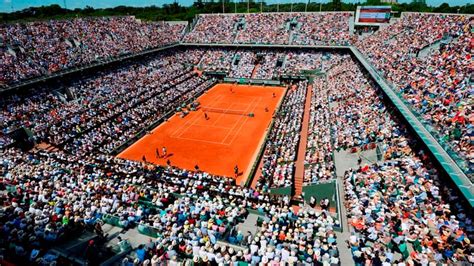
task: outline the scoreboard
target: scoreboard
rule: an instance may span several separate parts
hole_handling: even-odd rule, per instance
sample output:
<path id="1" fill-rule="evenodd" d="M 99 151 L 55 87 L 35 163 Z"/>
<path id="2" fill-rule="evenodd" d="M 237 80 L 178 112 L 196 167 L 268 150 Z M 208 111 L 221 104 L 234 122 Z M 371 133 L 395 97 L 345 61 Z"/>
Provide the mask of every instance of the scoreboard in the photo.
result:
<path id="1" fill-rule="evenodd" d="M 391 6 L 358 6 L 355 19 L 355 25 L 378 25 L 388 23 L 390 22 L 391 14 Z"/>

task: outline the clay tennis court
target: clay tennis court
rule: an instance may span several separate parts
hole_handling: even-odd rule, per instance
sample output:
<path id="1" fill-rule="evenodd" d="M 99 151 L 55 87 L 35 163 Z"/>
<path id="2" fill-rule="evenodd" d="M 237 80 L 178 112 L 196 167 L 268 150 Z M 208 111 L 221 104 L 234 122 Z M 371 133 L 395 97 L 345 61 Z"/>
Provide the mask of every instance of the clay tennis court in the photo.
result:
<path id="1" fill-rule="evenodd" d="M 202 105 L 197 111 L 192 111 L 182 119 L 179 114 L 173 115 L 168 121 L 163 123 L 154 129 L 151 134 L 145 136 L 118 155 L 117 157 L 140 161 L 144 155 L 147 161 L 164 166 L 170 159 L 171 165 L 190 170 L 194 170 L 195 165 L 199 165 L 199 169 L 212 174 L 235 177 L 233 167 L 238 166 L 240 174 L 237 178 L 237 184 L 245 183 L 254 161 L 263 142 L 275 110 L 282 99 L 286 89 L 282 87 L 271 87 L 225 84 L 217 84 L 196 100 Z M 168 156 L 159 158 L 155 153 L 158 148 L 161 157 L 163 145 L 167 150 Z M 243 114 L 254 113 L 254 118 Z M 206 112 L 208 119 L 204 118 Z M 202 111 L 207 109 L 215 110 Z"/>

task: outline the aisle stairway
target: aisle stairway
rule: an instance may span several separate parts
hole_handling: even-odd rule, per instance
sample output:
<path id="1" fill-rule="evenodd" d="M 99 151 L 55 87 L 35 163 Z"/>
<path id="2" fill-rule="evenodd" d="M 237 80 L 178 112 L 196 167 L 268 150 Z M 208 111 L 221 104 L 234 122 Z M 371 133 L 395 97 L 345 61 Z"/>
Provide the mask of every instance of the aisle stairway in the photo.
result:
<path id="1" fill-rule="evenodd" d="M 42 143 L 37 144 L 35 148 L 37 150 L 42 150 L 50 152 L 56 152 L 60 150 L 56 147 L 50 144 L 45 142 L 40 142 Z"/>
<path id="2" fill-rule="evenodd" d="M 258 69 L 262 66 L 258 63 L 253 69 L 251 76 L 251 77 L 253 80 L 258 72 Z"/>
<path id="3" fill-rule="evenodd" d="M 294 197 L 296 198 L 300 196 L 302 192 L 302 190 L 304 179 L 304 165 L 306 150 L 308 133 L 309 129 L 310 112 L 312 92 L 312 85 L 308 85 L 305 104 L 305 107 L 302 124 L 302 128 L 300 134 L 300 140 L 298 149 L 297 158 L 295 165 L 295 181 L 294 179 L 295 192 Z"/>

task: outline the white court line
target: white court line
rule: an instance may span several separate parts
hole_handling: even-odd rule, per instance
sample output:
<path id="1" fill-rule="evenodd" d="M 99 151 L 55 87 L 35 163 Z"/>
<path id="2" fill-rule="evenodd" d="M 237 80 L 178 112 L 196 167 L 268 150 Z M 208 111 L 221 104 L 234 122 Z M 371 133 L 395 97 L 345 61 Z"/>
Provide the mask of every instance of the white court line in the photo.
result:
<path id="1" fill-rule="evenodd" d="M 175 137 L 176 139 L 187 140 L 202 142 L 215 144 L 219 145 L 230 146 L 221 142 L 210 141 L 199 139 L 190 138 L 182 137 Z"/>
<path id="2" fill-rule="evenodd" d="M 182 137 L 174 137 L 175 139 L 186 140 L 202 142 L 216 144 L 218 145 L 229 146 L 229 144 L 226 144 L 221 141 L 220 142 L 208 140 L 198 139 L 199 138 Z M 211 128 L 216 127 L 217 126 L 207 126 Z M 225 129 L 229 129 L 231 128 L 227 128 Z"/>
<path id="3" fill-rule="evenodd" d="M 231 129 L 226 135 L 222 141 L 224 144 L 225 142 L 225 141 L 229 135 L 230 134 L 231 134 L 234 129 L 240 122 L 242 118 L 243 117 L 239 117 L 239 118 L 233 125 Z M 249 111 L 247 109 L 251 108 L 253 103 L 255 100 L 256 99 L 252 99 L 252 101 L 247 107 L 244 111 L 247 112 Z"/>
<path id="4" fill-rule="evenodd" d="M 236 133 L 240 133 L 240 131 L 242 128 L 242 127 L 249 118 L 248 116 L 244 119 L 246 120 L 242 123 L 241 124 Z M 230 143 L 227 145 L 231 145 L 237 136 L 238 135 L 240 134 L 235 134 L 233 138 L 232 138 Z M 258 107 L 258 103 L 253 109 L 254 112 L 256 110 L 254 109 Z M 260 96 L 258 101 L 260 102 L 261 101 L 261 97 Z"/>
<path id="5" fill-rule="evenodd" d="M 169 136 L 173 138 L 178 137 L 179 137 L 185 133 L 190 127 L 194 125 L 195 120 L 198 120 L 200 116 L 200 114 L 198 114 L 192 119 L 187 121 L 180 127 Z M 214 100 L 214 103 L 211 104 L 213 104 L 217 102 L 218 100 L 219 99 L 223 97 L 222 95 L 218 95 Z M 180 131 L 182 132 L 180 134 L 176 134 Z M 180 130 L 183 129 L 182 131 Z"/>
<path id="6" fill-rule="evenodd" d="M 212 127 L 222 129 L 232 129 L 232 127 L 219 126 L 213 125 L 198 124 L 194 124 L 193 126 L 197 126 L 208 127 Z"/>
<path id="7" fill-rule="evenodd" d="M 246 103 L 247 107 L 243 110 L 235 109 L 230 108 L 234 105 L 239 104 L 237 103 L 231 103 L 229 107 L 225 109 L 224 109 L 224 113 L 221 113 L 221 115 L 214 121 L 213 126 L 215 126 L 216 125 L 218 120 L 223 117 L 223 115 L 227 114 L 229 113 L 225 113 L 225 112 L 229 111 L 233 112 L 231 111 L 242 112 L 246 112 L 247 110 L 251 105 L 247 104 Z M 233 115 L 235 114 L 231 114 L 229 115 Z M 232 128 L 235 126 L 230 127 Z"/>
<path id="8" fill-rule="evenodd" d="M 225 113 L 219 113 L 219 115 L 214 121 L 212 125 L 213 126 L 215 126 L 217 122 L 218 122 L 220 118 L 222 118 Z M 223 110 L 228 111 L 230 107 L 233 107 L 231 106 L 235 103 L 231 103 L 229 107 L 226 109 Z M 215 112 L 213 113 L 217 114 L 217 112 Z"/>
<path id="9" fill-rule="evenodd" d="M 173 137 L 177 139 L 196 141 L 215 144 L 229 146 L 232 142 L 228 144 L 224 141 L 226 139 L 236 126 L 238 126 L 241 121 L 242 117 L 240 117 L 234 124 L 231 128 L 215 126 L 213 125 L 207 126 L 209 127 L 224 128 L 229 130 L 229 131 L 223 140 L 219 142 L 206 140 L 199 139 L 193 138 L 181 137 L 182 133 L 177 137 Z M 251 102 L 246 109 L 242 111 L 248 112 L 251 111 L 247 109 L 252 109 L 252 105 L 254 104 L 256 100 L 254 96 Z M 248 116 L 245 116 L 244 119 L 248 119 Z M 241 123 L 240 128 L 243 127 Z M 198 124 L 194 124 L 192 125 L 196 125 Z"/>
<path id="10" fill-rule="evenodd" d="M 236 124 L 235 122 L 231 130 L 227 133 L 225 137 L 222 141 L 225 143 L 225 141 L 229 135 L 230 134 L 231 134 L 234 129 L 234 127 L 238 126 L 238 125 L 241 121 L 242 117 L 240 117 L 239 120 L 237 120 Z M 252 109 L 252 105 L 254 104 L 255 100 L 255 98 L 254 98 L 247 108 L 246 107 L 245 112 L 250 112 L 249 108 Z M 245 116 L 244 119 L 245 122 L 248 117 L 249 116 L 247 116 Z M 242 126 L 243 125 L 240 125 L 240 129 Z"/>
<path id="11" fill-rule="evenodd" d="M 198 115 L 193 118 L 187 121 L 182 125 L 169 136 L 171 137 L 180 136 L 184 132 L 191 126 L 194 124 L 194 120 L 197 120 L 199 116 L 200 115 Z"/>
<path id="12" fill-rule="evenodd" d="M 176 131 L 175 129 L 171 135 L 170 133 L 170 137 L 175 137 L 173 136 L 178 135 L 178 133 L 180 133 L 183 128 L 184 130 L 189 126 L 190 122 L 196 119 L 196 117 L 193 118 L 193 119 L 186 121 L 185 122 L 185 123 L 178 127 L 177 127 Z"/>
<path id="13" fill-rule="evenodd" d="M 239 104 L 237 103 L 231 103 L 229 107 L 224 110 L 229 111 L 240 111 L 238 112 L 247 111 L 245 110 L 249 107 L 248 106 L 243 110 L 232 110 L 230 107 L 235 104 Z M 216 122 L 221 119 L 225 113 L 219 113 L 219 115 L 216 120 L 215 118 L 213 125 L 212 123 L 212 126 L 214 126 L 218 123 Z M 253 101 L 255 98 L 256 97 L 248 96 L 238 96 L 241 97 L 247 97 L 252 99 Z M 223 97 L 225 96 L 223 95 L 219 95 Z M 222 107 L 221 109 L 223 109 Z"/>
<path id="14" fill-rule="evenodd" d="M 242 121 L 242 116 L 237 120 L 231 128 L 218 126 L 215 125 L 220 118 L 223 117 L 224 113 L 220 113 L 218 117 L 210 127 L 212 127 L 224 129 L 228 129 L 229 131 L 221 142 L 211 141 L 199 139 L 183 137 L 182 136 L 190 127 L 195 126 L 209 126 L 207 125 L 200 125 L 195 123 L 198 116 L 191 120 L 186 122 L 187 127 L 177 136 L 170 136 L 174 138 L 186 140 L 196 141 L 215 144 L 227 146 L 230 146 L 239 134 L 236 134 L 234 136 L 228 144 L 225 141 L 233 131 L 236 126 L 238 127 L 237 133 L 239 133 L 245 123 L 249 117 L 245 116 L 243 117 L 244 121 Z M 250 104 L 246 103 L 241 103 L 239 104 L 244 104 L 249 105 L 243 110 L 231 110 L 232 105 L 239 103 L 232 103 L 225 111 L 230 111 L 249 112 L 256 109 L 258 105 L 253 106 L 257 100 L 254 96 L 242 96 L 253 100 Z M 211 105 L 216 105 L 223 96 L 224 95 L 218 95 L 214 100 L 214 101 Z M 261 97 L 258 97 L 258 102 L 261 102 Z M 210 106 L 214 109 L 215 107 Z"/>

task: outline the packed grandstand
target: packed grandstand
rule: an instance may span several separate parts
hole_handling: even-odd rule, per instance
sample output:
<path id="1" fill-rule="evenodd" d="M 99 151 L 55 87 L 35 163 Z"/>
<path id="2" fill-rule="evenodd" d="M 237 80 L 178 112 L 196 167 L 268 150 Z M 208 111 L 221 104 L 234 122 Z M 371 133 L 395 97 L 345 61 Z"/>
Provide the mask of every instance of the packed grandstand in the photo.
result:
<path id="1" fill-rule="evenodd" d="M 133 17 L 81 18 L 8 24 L 1 25 L 0 68 L 1 110 L 0 152 L 2 203 L 0 214 L 1 238 L 0 265 L 74 265 L 78 264 L 153 265 L 449 265 L 474 263 L 472 198 L 466 198 L 429 146 L 392 102 L 379 82 L 352 51 L 357 51 L 419 120 L 439 146 L 443 148 L 470 183 L 474 182 L 473 79 L 474 17 L 467 15 L 406 13 L 373 33 L 355 34 L 351 28 L 352 12 L 230 14 L 201 14 L 191 23 L 139 21 Z M 222 176 L 200 169 L 185 169 L 175 165 L 156 165 L 146 160 L 130 160 L 117 155 L 172 115 L 180 113 L 191 102 L 217 84 L 221 82 L 278 85 L 288 88 L 275 113 L 249 181 L 240 185 L 232 176 Z M 21 129 L 30 132 L 34 147 L 21 150 L 17 133 Z M 333 198 L 318 193 L 318 186 L 335 185 Z M 353 166 L 340 160 L 357 161 Z M 288 187 L 290 193 L 278 193 Z M 94 71 L 86 71 L 94 63 Z"/>

